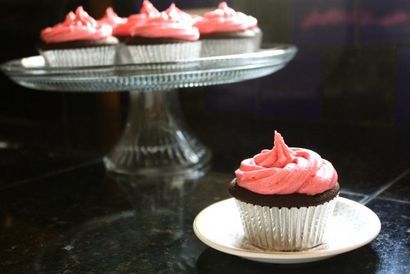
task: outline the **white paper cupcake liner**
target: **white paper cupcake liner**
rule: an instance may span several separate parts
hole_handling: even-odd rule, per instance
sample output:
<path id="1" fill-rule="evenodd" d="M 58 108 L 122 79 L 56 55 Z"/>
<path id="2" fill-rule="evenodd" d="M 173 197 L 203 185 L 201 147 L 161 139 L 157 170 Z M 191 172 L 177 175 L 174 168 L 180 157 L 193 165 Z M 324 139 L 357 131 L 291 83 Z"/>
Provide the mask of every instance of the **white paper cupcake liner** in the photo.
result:
<path id="1" fill-rule="evenodd" d="M 249 38 L 238 38 L 216 39 L 202 39 L 201 57 L 219 56 L 254 52 L 258 50 L 260 46 L 261 40 L 261 36 L 257 34 L 257 36 Z"/>
<path id="2" fill-rule="evenodd" d="M 125 45 L 126 50 L 122 49 L 122 55 L 121 59 L 123 63 L 138 63 L 161 62 L 169 62 L 185 60 L 200 58 L 201 46 L 201 42 L 197 41 L 195 42 L 191 42 L 171 43 L 167 44 L 145 45 Z"/>
<path id="3" fill-rule="evenodd" d="M 261 206 L 246 203 L 236 199 L 237 206 L 238 206 L 245 235 L 250 243 L 258 247 L 269 250 L 284 251 L 291 251 L 308 249 L 316 246 L 322 243 L 327 222 L 333 211 L 335 206 L 337 197 L 319 206 L 284 208 Z"/>
<path id="4" fill-rule="evenodd" d="M 116 51 L 117 45 L 108 45 L 110 46 L 87 47 L 83 48 L 67 49 L 60 49 L 39 51 L 45 59 L 48 65 L 54 67 L 65 67 L 88 66 L 113 65 L 115 62 Z"/>
<path id="5" fill-rule="evenodd" d="M 133 63 L 130 53 L 126 45 L 122 43 L 120 43 L 117 48 L 116 57 L 116 64 L 126 64 Z"/>

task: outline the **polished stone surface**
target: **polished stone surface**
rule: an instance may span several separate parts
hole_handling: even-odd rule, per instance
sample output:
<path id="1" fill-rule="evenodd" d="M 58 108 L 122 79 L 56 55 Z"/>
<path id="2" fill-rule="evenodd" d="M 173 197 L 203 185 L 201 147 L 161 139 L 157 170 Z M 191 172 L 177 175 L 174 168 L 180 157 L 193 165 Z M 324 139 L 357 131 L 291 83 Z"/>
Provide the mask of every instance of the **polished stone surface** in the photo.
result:
<path id="1" fill-rule="evenodd" d="M 0 190 L 0 265 L 1 273 L 242 273 L 271 273 L 277 271 L 293 273 L 408 273 L 410 269 L 409 233 L 408 172 L 410 151 L 401 149 L 409 136 L 409 130 L 388 128 L 383 130 L 364 127 L 296 124 L 241 117 L 240 121 L 227 116 L 216 119 L 212 114 L 200 117 L 190 117 L 191 125 L 214 153 L 213 166 L 203 178 L 189 180 L 181 178 L 150 179 L 134 178 L 107 174 L 100 159 L 94 159 L 101 144 L 95 144 L 95 148 L 79 149 L 78 155 L 70 153 L 71 148 L 55 143 L 48 145 L 27 135 L 28 140 L 17 133 L 13 139 L 13 130 L 8 131 L 7 141 L 24 145 L 25 150 L 15 146 L 16 152 L 23 151 L 41 168 L 36 169 L 24 162 L 19 153 L 0 154 L 3 163 L 11 160 L 14 164 L 3 166 L 3 172 L 10 171 L 4 180 L 7 186 Z M 370 244 L 356 250 L 325 261 L 300 265 L 275 265 L 252 262 L 216 251 L 202 244 L 193 234 L 192 223 L 197 213 L 210 204 L 228 198 L 227 185 L 241 159 L 272 145 L 272 128 L 278 128 L 286 138 L 288 144 L 309 147 L 316 150 L 333 162 L 339 173 L 342 190 L 341 196 L 365 203 L 378 215 L 382 222 L 382 230 L 377 239 Z M 54 163 L 43 156 L 50 148 L 59 150 L 64 157 Z M 230 125 L 229 133 L 222 130 L 226 124 Z M 7 183 L 21 180 L 19 184 Z"/>
<path id="2" fill-rule="evenodd" d="M 410 205 L 408 202 L 390 201 L 385 201 L 381 199 L 375 199 L 367 204 L 380 218 L 382 225 L 382 230 L 380 234 L 370 245 L 376 254 L 375 269 L 380 273 L 410 273 L 410 239 L 409 241 L 410 233 L 409 227 L 410 223 Z"/>
<path id="3" fill-rule="evenodd" d="M 410 169 L 409 169 L 399 177 L 398 176 L 398 181 L 384 192 L 381 194 L 381 198 L 386 199 L 397 200 L 395 199 L 405 201 L 410 203 L 410 195 L 403 195 L 403 193 L 410 193 Z"/>

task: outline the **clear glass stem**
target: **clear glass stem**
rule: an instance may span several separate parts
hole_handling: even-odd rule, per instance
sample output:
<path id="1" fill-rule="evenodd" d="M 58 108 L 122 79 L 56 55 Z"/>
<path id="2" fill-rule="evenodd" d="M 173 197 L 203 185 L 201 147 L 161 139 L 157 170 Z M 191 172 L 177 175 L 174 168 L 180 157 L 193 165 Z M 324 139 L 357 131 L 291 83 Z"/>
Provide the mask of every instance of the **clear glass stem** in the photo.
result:
<path id="1" fill-rule="evenodd" d="M 109 171 L 118 173 L 148 176 L 193 175 L 198 173 L 206 167 L 210 159 L 210 153 L 185 127 L 180 109 L 176 91 L 172 90 L 166 91 L 132 91 L 130 94 L 130 106 L 128 118 L 124 132 L 118 143 L 104 160 L 106 166 Z"/>

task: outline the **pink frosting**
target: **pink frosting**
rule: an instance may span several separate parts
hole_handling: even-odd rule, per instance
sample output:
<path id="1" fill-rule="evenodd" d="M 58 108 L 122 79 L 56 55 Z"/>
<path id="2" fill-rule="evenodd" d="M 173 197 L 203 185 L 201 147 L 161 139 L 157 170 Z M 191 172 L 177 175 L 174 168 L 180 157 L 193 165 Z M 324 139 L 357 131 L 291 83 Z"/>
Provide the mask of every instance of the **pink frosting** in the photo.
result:
<path id="1" fill-rule="evenodd" d="M 197 15 L 192 15 L 181 10 L 174 5 L 176 4 L 171 4 L 171 5 L 168 10 L 170 14 L 171 13 L 175 13 L 177 15 L 172 15 L 175 17 L 179 16 L 181 19 L 182 20 L 191 25 L 193 25 L 197 23 L 198 21 L 202 19 L 202 17 Z"/>
<path id="2" fill-rule="evenodd" d="M 147 17 L 151 18 L 152 17 L 156 17 L 160 16 L 160 13 L 154 6 L 150 1 L 146 0 L 144 0 L 139 14 L 143 16 L 143 17 Z"/>
<path id="3" fill-rule="evenodd" d="M 156 9 L 150 1 L 146 0 L 144 0 L 140 11 L 138 14 L 134 14 L 128 17 L 127 22 L 124 24 L 119 25 L 114 28 L 113 33 L 116 36 L 131 36 L 132 31 L 137 27 L 145 23 L 148 17 L 149 18 L 153 18 L 158 17 L 160 16 L 160 12 Z"/>
<path id="4" fill-rule="evenodd" d="M 307 149 L 299 148 L 289 148 L 285 143 L 282 136 L 275 131 L 274 146 L 271 150 L 266 149 L 252 158 L 246 159 L 241 162 L 240 168 L 235 171 L 238 185 L 255 193 L 270 195 L 271 194 L 285 194 L 300 193 L 310 195 L 321 193 L 332 188 L 336 185 L 338 178 L 337 172 L 329 161 L 321 158 L 317 153 Z"/>
<path id="5" fill-rule="evenodd" d="M 98 23 L 102 24 L 106 24 L 110 25 L 114 28 L 119 25 L 127 23 L 127 19 L 125 18 L 119 17 L 114 11 L 112 7 L 108 7 L 105 12 L 105 14 L 99 21 L 98 19 Z"/>
<path id="6" fill-rule="evenodd" d="M 231 32 L 242 31 L 250 29 L 257 27 L 257 19 L 251 16 L 246 15 L 241 12 L 237 12 L 228 6 L 225 2 L 221 2 L 216 10 L 209 12 L 205 13 L 201 21 L 200 19 L 196 24 L 201 34 L 217 32 Z"/>
<path id="7" fill-rule="evenodd" d="M 166 10 L 160 13 L 159 16 L 148 16 L 143 24 L 136 26 L 132 31 L 132 36 L 137 36 L 155 38 L 172 38 L 177 39 L 194 41 L 198 40 L 199 36 L 199 32 L 196 27 L 192 26 L 193 22 L 189 20 L 190 15 L 181 11 L 172 3 L 171 6 Z"/>
<path id="8" fill-rule="evenodd" d="M 82 40 L 99 40 L 107 37 L 112 34 L 112 26 L 105 24 L 100 24 L 94 19 L 80 6 L 76 9 L 75 13 L 72 12 L 68 13 L 63 23 L 56 24 L 55 26 L 46 28 L 41 32 L 41 38 L 44 42 L 49 43 L 55 43 L 71 41 Z"/>

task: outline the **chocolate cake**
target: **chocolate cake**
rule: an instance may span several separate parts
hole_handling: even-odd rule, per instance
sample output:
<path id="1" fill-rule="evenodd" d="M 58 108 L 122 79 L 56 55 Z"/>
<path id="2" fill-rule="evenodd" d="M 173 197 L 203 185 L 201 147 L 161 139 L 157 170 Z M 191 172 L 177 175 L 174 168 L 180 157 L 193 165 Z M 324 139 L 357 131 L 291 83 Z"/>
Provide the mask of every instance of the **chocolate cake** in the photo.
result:
<path id="1" fill-rule="evenodd" d="M 235 198 L 243 202 L 261 206 L 276 207 L 282 208 L 283 207 L 290 208 L 295 207 L 299 208 L 301 207 L 316 206 L 322 204 L 331 200 L 338 195 L 340 188 L 338 183 L 332 188 L 322 193 L 319 193 L 315 195 L 309 195 L 297 193 L 287 194 L 276 194 L 266 195 L 260 194 L 253 192 L 241 187 L 237 184 L 235 178 L 230 184 L 228 189 L 230 194 Z"/>
<path id="2" fill-rule="evenodd" d="M 40 42 L 37 46 L 39 50 L 43 50 L 66 49 L 84 48 L 91 47 L 98 47 L 110 45 L 114 45 L 118 44 L 118 40 L 116 37 L 110 36 L 99 40 L 79 40 L 62 42 L 54 43 L 50 43 Z"/>
<path id="3" fill-rule="evenodd" d="M 138 36 L 134 36 L 132 37 L 128 37 L 124 39 L 124 43 L 127 45 L 156 45 L 163 44 L 182 43 L 193 43 L 191 42 L 193 41 L 170 38 L 155 38 Z"/>
<path id="4" fill-rule="evenodd" d="M 250 29 L 241 31 L 229 32 L 218 32 L 206 33 L 202 33 L 200 37 L 202 39 L 246 39 L 255 37 L 262 34 L 259 28 L 253 28 L 255 29 Z"/>

